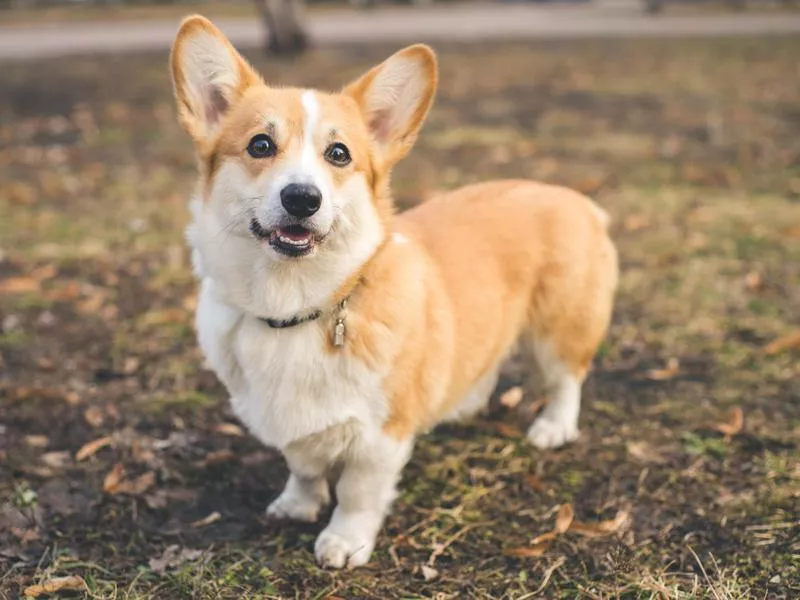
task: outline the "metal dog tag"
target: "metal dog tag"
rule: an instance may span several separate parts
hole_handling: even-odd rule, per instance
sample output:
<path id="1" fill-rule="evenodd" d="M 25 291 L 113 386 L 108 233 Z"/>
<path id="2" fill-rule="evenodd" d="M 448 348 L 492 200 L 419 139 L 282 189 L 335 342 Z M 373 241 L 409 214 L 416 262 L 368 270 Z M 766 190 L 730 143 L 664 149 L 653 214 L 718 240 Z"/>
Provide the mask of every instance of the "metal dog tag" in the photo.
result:
<path id="1" fill-rule="evenodd" d="M 334 346 L 339 347 L 344 346 L 345 338 L 345 327 L 344 320 L 341 318 L 337 320 L 334 329 L 334 333 L 333 340 Z"/>

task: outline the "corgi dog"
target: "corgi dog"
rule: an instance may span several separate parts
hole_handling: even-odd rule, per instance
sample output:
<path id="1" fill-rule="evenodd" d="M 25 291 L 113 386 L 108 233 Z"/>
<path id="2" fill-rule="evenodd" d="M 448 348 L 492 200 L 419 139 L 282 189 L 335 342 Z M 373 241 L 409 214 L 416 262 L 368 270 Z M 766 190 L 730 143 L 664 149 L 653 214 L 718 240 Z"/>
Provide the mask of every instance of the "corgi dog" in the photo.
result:
<path id="1" fill-rule="evenodd" d="M 487 182 L 448 192 L 400 215 L 395 213 L 389 186 L 392 167 L 410 151 L 434 98 L 437 82 L 436 56 L 425 44 L 406 47 L 337 92 L 269 86 L 210 21 L 193 15 L 182 22 L 171 53 L 171 69 L 180 121 L 196 145 L 200 176 L 187 235 L 200 288 L 196 318 L 199 343 L 208 362 L 228 390 L 234 412 L 260 442 L 282 451 L 291 472 L 284 489 L 266 510 L 270 517 L 315 521 L 335 490 L 337 506 L 315 542 L 316 561 L 329 568 L 356 567 L 368 562 L 416 437 L 444 420 L 470 416 L 485 407 L 497 383 L 499 367 L 520 340 L 533 348 L 532 366 L 542 366 L 552 397 L 526 434 L 535 448 L 554 448 L 577 438 L 581 387 L 610 321 L 618 267 L 605 213 L 588 198 L 565 188 L 521 180 Z"/>

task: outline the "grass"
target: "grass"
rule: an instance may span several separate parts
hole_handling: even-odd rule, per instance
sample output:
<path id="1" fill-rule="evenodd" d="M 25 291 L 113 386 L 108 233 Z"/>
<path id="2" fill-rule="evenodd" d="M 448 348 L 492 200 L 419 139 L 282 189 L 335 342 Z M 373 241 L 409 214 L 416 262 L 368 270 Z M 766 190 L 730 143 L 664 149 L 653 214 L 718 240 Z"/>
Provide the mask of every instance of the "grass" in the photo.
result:
<path id="1" fill-rule="evenodd" d="M 370 566 L 354 572 L 324 572 L 313 562 L 313 540 L 321 526 L 268 523 L 262 511 L 287 477 L 282 459 L 236 427 L 224 391 L 204 366 L 191 331 L 195 289 L 182 239 L 195 166 L 189 142 L 174 120 L 164 54 L 82 58 L 5 65 L 0 91 L 0 335 L 0 595 L 15 599 L 26 586 L 56 577 L 81 575 L 87 597 L 108 599 L 215 598 L 683 598 L 736 599 L 799 594 L 797 436 L 800 431 L 800 355 L 797 348 L 767 355 L 766 344 L 800 327 L 800 84 L 793 76 L 800 44 L 795 38 L 710 41 L 628 41 L 441 46 L 441 95 L 416 147 L 394 176 L 398 204 L 408 206 L 439 190 L 491 177 L 529 177 L 569 185 L 592 195 L 613 217 L 613 234 L 622 258 L 622 276 L 613 325 L 586 386 L 581 440 L 560 452 L 535 452 L 520 435 L 531 416 L 499 408 L 471 423 L 443 427 L 420 439 Z M 252 56 L 269 81 L 335 88 L 393 50 L 385 47 L 325 49 L 288 63 Z M 509 556 L 552 527 L 555 513 L 568 501 L 581 522 L 600 522 L 625 509 L 630 522 L 611 535 L 590 539 L 567 532 L 538 557 Z M 136 493 L 103 492 L 114 465 L 123 464 L 125 481 L 150 482 Z M 737 407 L 745 415 L 743 428 L 728 438 L 715 431 Z M 514 358 L 503 375 L 501 390 L 521 382 L 525 366 Z M 84 444 L 106 436 L 112 441 L 80 463 L 73 456 Z M 46 437 L 46 448 L 31 442 L 31 435 Z"/>

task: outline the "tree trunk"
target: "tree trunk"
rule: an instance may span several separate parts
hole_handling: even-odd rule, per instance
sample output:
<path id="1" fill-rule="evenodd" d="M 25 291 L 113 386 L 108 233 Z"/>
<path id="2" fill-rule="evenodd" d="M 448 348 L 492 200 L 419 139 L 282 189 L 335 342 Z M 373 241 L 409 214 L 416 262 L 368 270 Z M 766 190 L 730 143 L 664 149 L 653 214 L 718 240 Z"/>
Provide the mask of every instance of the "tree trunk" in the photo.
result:
<path id="1" fill-rule="evenodd" d="M 262 17 L 267 33 L 267 39 L 266 48 L 268 52 L 276 54 L 299 54 L 307 48 L 308 42 L 303 25 L 304 0 L 255 0 L 256 5 Z"/>

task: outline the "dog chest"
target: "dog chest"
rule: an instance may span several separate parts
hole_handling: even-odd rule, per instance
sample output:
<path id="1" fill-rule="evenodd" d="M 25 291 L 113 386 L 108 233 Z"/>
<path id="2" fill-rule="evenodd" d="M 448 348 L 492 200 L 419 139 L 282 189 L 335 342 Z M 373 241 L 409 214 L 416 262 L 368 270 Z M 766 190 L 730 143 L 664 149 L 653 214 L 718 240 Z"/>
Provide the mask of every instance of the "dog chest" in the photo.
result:
<path id="1" fill-rule="evenodd" d="M 198 307 L 197 321 L 200 344 L 209 363 L 230 392 L 233 409 L 242 421 L 263 443 L 281 448 L 304 437 L 322 432 L 337 425 L 354 420 L 368 429 L 379 428 L 386 418 L 387 408 L 381 385 L 381 377 L 356 360 L 343 349 L 329 350 L 325 336 L 330 334 L 323 319 L 284 329 L 274 329 L 254 317 L 243 314 L 220 299 L 214 292 L 212 284 L 204 282 Z"/>

